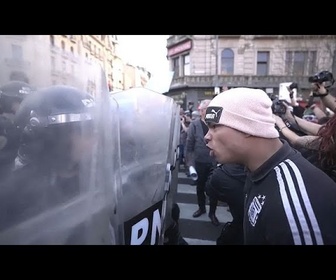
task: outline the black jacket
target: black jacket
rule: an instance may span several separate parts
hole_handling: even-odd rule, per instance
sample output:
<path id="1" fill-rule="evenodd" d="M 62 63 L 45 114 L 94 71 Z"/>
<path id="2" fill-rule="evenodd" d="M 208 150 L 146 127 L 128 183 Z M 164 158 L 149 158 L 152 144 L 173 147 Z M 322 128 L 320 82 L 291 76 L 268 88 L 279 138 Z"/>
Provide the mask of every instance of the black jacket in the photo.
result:
<path id="1" fill-rule="evenodd" d="M 322 171 L 316 167 L 307 160 L 296 150 L 290 147 L 286 141 L 283 141 L 283 147 L 254 172 L 248 175 L 245 186 L 244 226 L 245 244 L 268 244 L 299 245 L 318 244 L 316 245 L 329 244 L 336 244 L 336 183 Z"/>
<path id="2" fill-rule="evenodd" d="M 206 192 L 209 197 L 223 202 L 228 204 L 231 213 L 233 218 L 233 221 L 242 224 L 243 220 L 244 198 L 244 186 L 246 178 L 246 173 L 244 165 L 234 164 L 223 164 L 214 168 L 211 172 L 206 183 Z"/>

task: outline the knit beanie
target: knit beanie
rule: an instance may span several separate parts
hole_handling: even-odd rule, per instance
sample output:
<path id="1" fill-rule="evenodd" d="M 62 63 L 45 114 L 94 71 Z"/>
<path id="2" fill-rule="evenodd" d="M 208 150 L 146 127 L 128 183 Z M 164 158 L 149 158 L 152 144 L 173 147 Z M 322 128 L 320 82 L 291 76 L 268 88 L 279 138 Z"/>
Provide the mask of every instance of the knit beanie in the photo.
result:
<path id="1" fill-rule="evenodd" d="M 205 121 L 208 123 L 212 123 L 221 124 L 253 136 L 265 138 L 278 138 L 279 136 L 278 130 L 275 127 L 275 120 L 273 117 L 272 106 L 272 102 L 268 95 L 262 89 L 256 89 L 240 87 L 241 88 L 233 88 L 223 92 L 214 97 L 207 108 L 206 112 Z"/>

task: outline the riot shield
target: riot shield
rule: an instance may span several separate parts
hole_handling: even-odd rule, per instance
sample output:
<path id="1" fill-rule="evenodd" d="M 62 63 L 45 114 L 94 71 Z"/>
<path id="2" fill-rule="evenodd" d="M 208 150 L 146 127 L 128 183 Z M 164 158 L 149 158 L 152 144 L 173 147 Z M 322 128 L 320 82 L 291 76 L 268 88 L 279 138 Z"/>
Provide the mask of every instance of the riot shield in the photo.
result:
<path id="1" fill-rule="evenodd" d="M 118 229 L 118 198 L 121 186 L 118 105 L 109 95 L 106 77 L 101 64 L 85 58 L 80 40 L 74 42 L 62 35 L 0 35 L 0 86 L 13 81 L 23 81 L 33 86 L 35 90 L 23 100 L 15 114 L 14 122 L 19 131 L 20 139 L 13 167 L 1 180 L 0 195 L 0 244 L 53 244 L 57 245 L 68 244 L 120 244 Z"/>
<path id="2" fill-rule="evenodd" d="M 176 106 L 172 98 L 160 94 L 145 88 L 134 88 L 113 94 L 111 98 L 117 101 L 119 106 L 120 118 L 121 169 L 122 183 L 122 197 L 119 203 L 120 225 L 124 238 L 122 244 L 131 245 L 163 245 L 164 231 L 165 225 L 164 221 L 167 216 L 167 196 L 171 179 L 171 166 L 173 166 L 176 141 L 173 145 L 171 140 L 175 140 L 174 129 Z"/>
<path id="3" fill-rule="evenodd" d="M 176 233 L 176 230 L 170 230 L 176 226 L 176 222 L 172 216 L 172 212 L 176 199 L 178 183 L 179 161 L 179 151 L 178 147 L 180 138 L 180 106 L 174 102 L 172 114 L 172 122 L 170 135 L 169 148 L 170 153 L 168 156 L 168 162 L 170 169 L 170 177 L 166 185 L 166 195 L 164 200 L 164 204 L 165 209 L 162 211 L 165 215 L 163 219 L 163 225 L 164 231 L 167 235 L 164 239 L 175 239 L 176 236 L 170 236 L 167 232 L 172 232 Z"/>

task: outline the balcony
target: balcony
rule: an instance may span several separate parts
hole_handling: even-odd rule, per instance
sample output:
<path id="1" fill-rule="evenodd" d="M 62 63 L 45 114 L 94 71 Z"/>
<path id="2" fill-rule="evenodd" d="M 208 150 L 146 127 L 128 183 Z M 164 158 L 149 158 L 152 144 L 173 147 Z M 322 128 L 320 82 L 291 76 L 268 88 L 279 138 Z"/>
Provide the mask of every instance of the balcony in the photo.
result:
<path id="1" fill-rule="evenodd" d="M 184 41 L 188 39 L 192 39 L 192 36 L 194 35 L 174 35 L 170 36 L 167 40 L 167 48 L 173 47 L 172 46 Z"/>
<path id="2" fill-rule="evenodd" d="M 238 75 L 232 75 L 228 76 L 218 76 L 218 81 L 216 84 L 216 76 L 187 76 L 174 78 L 171 84 L 171 89 L 175 89 L 187 87 L 212 87 L 224 85 L 228 85 L 230 87 L 258 87 L 267 88 L 265 87 L 274 88 L 279 87 L 279 84 L 283 82 L 297 82 L 301 88 L 310 88 L 310 84 L 308 81 L 308 76 L 260 76 Z"/>

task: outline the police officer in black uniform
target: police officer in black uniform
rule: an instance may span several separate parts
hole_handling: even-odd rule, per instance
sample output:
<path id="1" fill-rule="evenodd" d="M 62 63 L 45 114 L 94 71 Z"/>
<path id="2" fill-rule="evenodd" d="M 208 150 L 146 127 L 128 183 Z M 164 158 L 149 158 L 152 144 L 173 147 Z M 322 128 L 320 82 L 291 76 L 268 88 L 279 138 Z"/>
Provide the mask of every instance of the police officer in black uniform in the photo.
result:
<path id="1" fill-rule="evenodd" d="M 68 86 L 52 86 L 35 93 L 25 100 L 16 114 L 15 122 L 22 134 L 17 156 L 15 160 L 15 166 L 14 170 L 4 183 L 0 196 L 1 200 L 2 216 L 0 222 L 0 231 L 42 214 L 47 211 L 78 196 L 83 191 L 84 183 L 89 178 L 85 178 L 83 170 L 88 170 L 92 150 L 93 124 L 92 126 L 93 116 L 92 107 L 94 103 L 92 96 L 75 88 Z M 69 244 L 85 243 L 84 240 L 82 224 L 68 236 L 64 243 Z"/>
<path id="2" fill-rule="evenodd" d="M 1 113 L 0 118 L 0 173 L 1 179 L 8 175 L 13 165 L 16 156 L 19 143 L 19 139 L 20 135 L 19 131 L 15 125 L 13 121 L 16 112 L 19 108 L 22 101 L 26 96 L 32 92 L 32 87 L 28 84 L 24 82 L 18 81 L 10 81 L 0 87 L 0 109 Z"/>

